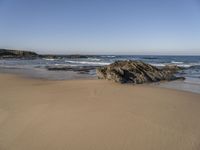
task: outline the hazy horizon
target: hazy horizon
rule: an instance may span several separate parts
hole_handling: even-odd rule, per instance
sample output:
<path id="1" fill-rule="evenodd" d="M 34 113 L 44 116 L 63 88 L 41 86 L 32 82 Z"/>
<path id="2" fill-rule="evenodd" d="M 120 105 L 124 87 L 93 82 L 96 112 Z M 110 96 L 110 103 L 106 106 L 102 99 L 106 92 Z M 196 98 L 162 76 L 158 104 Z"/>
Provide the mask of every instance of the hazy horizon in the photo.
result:
<path id="1" fill-rule="evenodd" d="M 14 49 L 31 50 L 41 54 L 77 54 L 130 55 L 200 55 L 200 2 L 197 0 L 139 0 L 100 0 L 87 0 L 83 1 L 79 0 L 62 0 L 58 1 L 54 0 L 45 1 L 33 0 L 0 0 L 0 31 L 1 35 L 0 40 L 0 48 Z"/>
<path id="2" fill-rule="evenodd" d="M 8 48 L 0 48 L 1 49 L 9 50 L 13 50 L 30 51 L 38 53 L 36 54 L 47 55 L 150 55 L 148 56 L 152 55 L 156 56 L 156 55 L 160 56 L 164 55 L 162 56 L 200 56 L 200 53 L 192 53 L 188 52 L 188 53 L 185 51 L 174 52 L 170 51 L 171 52 L 167 51 L 166 53 L 166 51 L 161 53 L 162 52 L 151 51 L 153 52 L 146 52 L 148 51 L 144 52 L 143 50 L 142 54 L 140 51 L 132 51 L 131 53 L 129 52 L 121 52 L 121 51 L 113 53 L 101 53 L 91 52 L 79 53 L 79 51 L 75 51 L 63 50 L 61 50 L 65 52 L 60 52 L 55 50 L 53 51 L 43 50 L 27 49 Z"/>

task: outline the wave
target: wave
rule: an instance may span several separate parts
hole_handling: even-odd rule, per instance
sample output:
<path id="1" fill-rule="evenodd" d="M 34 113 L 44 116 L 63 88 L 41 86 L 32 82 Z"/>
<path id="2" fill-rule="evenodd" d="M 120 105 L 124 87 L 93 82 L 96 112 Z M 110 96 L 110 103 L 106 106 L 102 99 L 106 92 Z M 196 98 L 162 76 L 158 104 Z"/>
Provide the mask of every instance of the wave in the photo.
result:
<path id="1" fill-rule="evenodd" d="M 165 63 L 148 63 L 151 65 L 158 67 L 163 67 L 169 64 Z"/>
<path id="2" fill-rule="evenodd" d="M 200 65 L 192 65 L 194 66 L 189 67 L 189 69 L 200 69 Z"/>
<path id="3" fill-rule="evenodd" d="M 53 64 L 49 66 L 58 66 L 62 67 L 60 66 L 65 67 L 75 67 L 79 65 L 75 64 L 77 65 L 73 64 L 68 65 L 70 64 L 61 64 L 55 63 L 57 64 Z"/>
<path id="4" fill-rule="evenodd" d="M 183 64 L 183 67 L 185 65 L 187 69 L 188 68 L 199 68 L 200 67 L 200 63 L 187 63 L 189 64 Z"/>
<path id="5" fill-rule="evenodd" d="M 173 64 L 183 64 L 184 62 L 172 61 L 170 62 Z"/>
<path id="6" fill-rule="evenodd" d="M 177 62 L 175 63 L 149 63 L 152 65 L 158 67 L 163 67 L 167 65 L 176 65 L 180 67 L 189 68 L 193 68 L 191 69 L 196 68 L 200 69 L 198 68 L 200 68 L 200 63 L 187 63 Z"/>
<path id="7" fill-rule="evenodd" d="M 115 58 L 117 56 L 112 55 L 109 55 L 105 56 L 100 56 L 103 58 Z"/>
<path id="8" fill-rule="evenodd" d="M 65 61 L 66 63 L 79 64 L 92 65 L 108 65 L 111 63 L 103 62 L 96 62 L 82 61 Z"/>
<path id="9" fill-rule="evenodd" d="M 56 59 L 50 58 L 44 58 L 44 60 L 50 61 L 54 61 Z"/>
<path id="10" fill-rule="evenodd" d="M 88 60 L 96 61 L 100 61 L 102 59 L 94 58 L 88 58 Z"/>
<path id="11" fill-rule="evenodd" d="M 192 66 L 189 64 L 180 64 L 178 65 L 177 63 L 177 66 L 185 68 L 188 68 Z"/>

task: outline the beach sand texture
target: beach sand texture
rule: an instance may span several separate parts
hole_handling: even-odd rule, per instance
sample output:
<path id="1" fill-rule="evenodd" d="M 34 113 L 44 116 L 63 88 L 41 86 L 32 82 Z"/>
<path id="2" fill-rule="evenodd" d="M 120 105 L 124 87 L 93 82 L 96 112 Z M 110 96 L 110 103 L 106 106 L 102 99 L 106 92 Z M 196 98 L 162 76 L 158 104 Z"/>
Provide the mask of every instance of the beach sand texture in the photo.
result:
<path id="1" fill-rule="evenodd" d="M 81 80 L 59 81 L 49 81 L 32 79 L 28 79 L 12 75 L 0 74 L 0 150 L 200 150 L 200 95 L 187 92 L 173 90 L 155 87 L 148 85 L 130 86 L 132 85 L 122 85 L 102 80 Z"/>

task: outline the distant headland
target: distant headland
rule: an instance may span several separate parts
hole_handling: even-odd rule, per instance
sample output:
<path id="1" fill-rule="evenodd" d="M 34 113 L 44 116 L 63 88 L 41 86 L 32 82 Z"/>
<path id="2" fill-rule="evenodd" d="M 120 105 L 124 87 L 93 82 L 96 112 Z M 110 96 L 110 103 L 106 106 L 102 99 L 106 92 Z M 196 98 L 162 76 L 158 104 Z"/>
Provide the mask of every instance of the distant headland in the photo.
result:
<path id="1" fill-rule="evenodd" d="M 36 52 L 24 50 L 20 50 L 4 49 L 0 49 L 0 59 L 13 58 L 17 58 L 30 59 L 45 58 L 54 58 L 52 59 L 59 58 L 86 58 L 94 56 L 92 55 L 81 55 L 77 54 L 69 55 L 58 55 L 54 54 L 56 55 L 50 54 L 47 55 L 43 54 L 44 55 L 40 54 L 36 53 Z"/>

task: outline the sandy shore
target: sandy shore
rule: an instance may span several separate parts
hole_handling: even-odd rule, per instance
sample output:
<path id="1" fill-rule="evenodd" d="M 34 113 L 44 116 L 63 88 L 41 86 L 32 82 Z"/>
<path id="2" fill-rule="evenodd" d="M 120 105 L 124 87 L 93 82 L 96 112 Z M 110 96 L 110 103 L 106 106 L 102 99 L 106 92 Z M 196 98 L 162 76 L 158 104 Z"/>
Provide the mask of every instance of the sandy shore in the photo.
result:
<path id="1" fill-rule="evenodd" d="M 0 77 L 0 150 L 200 150 L 200 95 L 192 93 L 160 88 L 149 86 L 136 86 L 122 85 L 100 80 L 86 80 L 64 81 L 49 81 L 30 79 L 26 79 L 11 75 L 2 74 Z"/>

